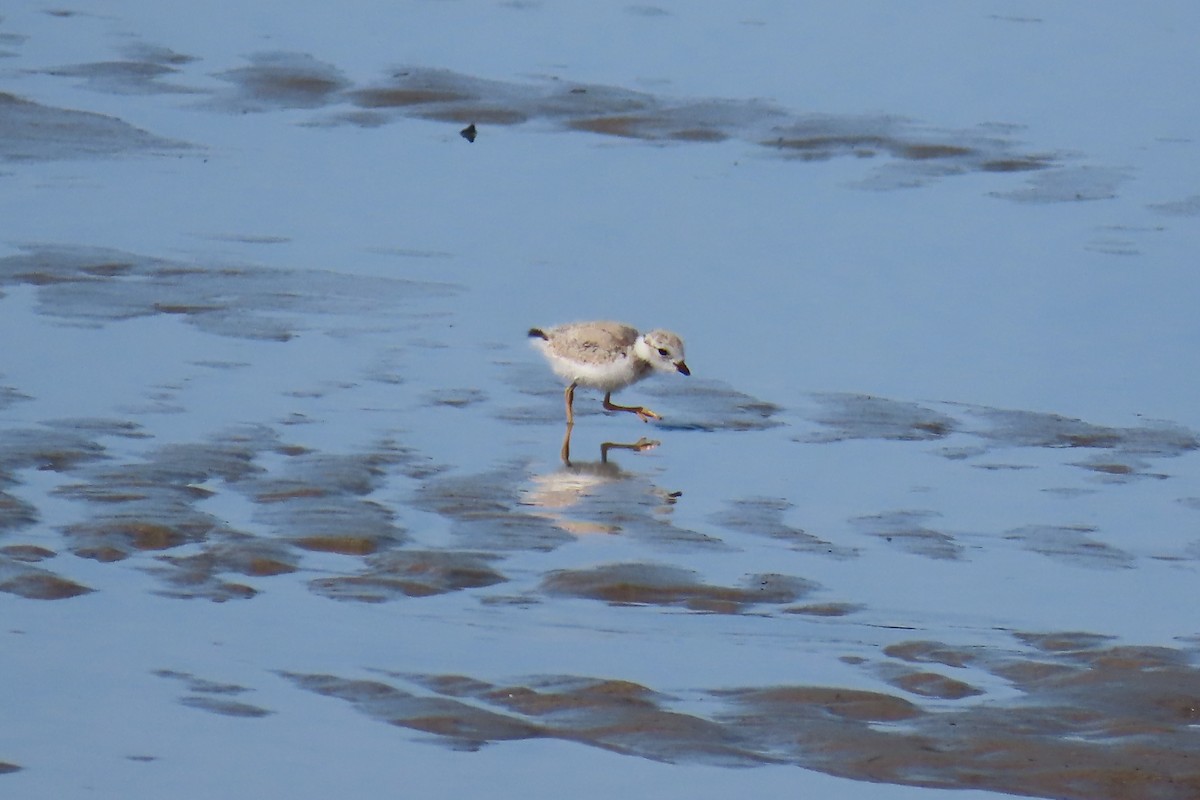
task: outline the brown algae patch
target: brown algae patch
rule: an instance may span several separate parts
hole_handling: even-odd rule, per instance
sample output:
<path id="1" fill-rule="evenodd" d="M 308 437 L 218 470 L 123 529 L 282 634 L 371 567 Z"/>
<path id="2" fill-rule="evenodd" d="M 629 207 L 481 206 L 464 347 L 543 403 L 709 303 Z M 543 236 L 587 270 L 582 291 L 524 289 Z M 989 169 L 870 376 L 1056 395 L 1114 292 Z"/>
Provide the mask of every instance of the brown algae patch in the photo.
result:
<path id="1" fill-rule="evenodd" d="M 424 473 L 420 458 L 407 449 L 387 441 L 362 453 L 326 454 L 289 446 L 266 426 L 249 426 L 218 433 L 206 442 L 163 445 L 125 463 L 103 462 L 74 470 L 76 482 L 57 487 L 56 494 L 91 505 L 89 516 L 62 529 L 72 553 L 104 562 L 155 554 L 142 568 L 161 579 L 165 596 L 222 601 L 254 597 L 257 581 L 299 571 L 304 553 L 335 553 L 360 558 L 382 553 L 402 544 L 408 537 L 388 507 L 368 499 L 394 471 Z M 236 492 L 252 502 L 253 531 L 236 529 L 198 506 L 217 493 Z M 445 586 L 474 585 L 466 575 L 477 562 L 465 557 L 459 574 L 449 568 L 440 580 Z M 313 590 L 330 596 L 342 590 L 336 578 L 327 585 L 314 581 Z M 368 570 L 386 571 L 384 562 L 369 562 Z M 175 553 L 186 545 L 186 554 Z M 432 589 L 412 593 L 435 593 Z"/>
<path id="2" fill-rule="evenodd" d="M 823 430 L 812 435 L 807 441 L 830 442 L 860 439 L 877 439 L 901 441 L 922 441 L 944 438 L 959 428 L 956 419 L 946 414 L 914 403 L 867 395 L 836 393 L 825 393 L 812 396 L 819 408 L 811 415 L 812 421 L 822 426 Z"/>
<path id="3" fill-rule="evenodd" d="M 1001 192 L 991 192 L 993 196 L 1018 202 L 1039 204 L 1073 202 L 1085 202 L 1117 198 L 1119 188 L 1133 177 L 1128 169 L 1083 165 L 1060 166 L 1040 172 L 1030 178 L 1024 188 Z"/>
<path id="4" fill-rule="evenodd" d="M 106 449 L 91 437 L 80 432 L 47 428 L 8 429 L 0 442 L 0 476 L 8 475 L 23 469 L 49 470 L 55 472 L 68 472 L 82 464 L 101 459 Z M 12 507 L 20 509 L 19 502 Z"/>
<path id="5" fill-rule="evenodd" d="M 1022 642 L 1037 649 L 1052 653 L 1094 650 L 1101 648 L 1113 641 L 1114 637 L 1084 632 L 1057 632 L 1048 634 L 1028 633 L 1016 633 L 1016 638 Z"/>
<path id="6" fill-rule="evenodd" d="M 157 136 L 114 117 L 95 113 L 47 106 L 0 91 L 0 117 L 5 121 L 0 130 L 0 160 L 19 161 L 39 161 L 125 155 L 137 153 L 182 151 L 189 145 Z"/>
<path id="7" fill-rule="evenodd" d="M 55 552 L 46 548 L 35 545 L 28 545 L 14 544 L 0 547 L 0 557 L 27 563 L 35 563 L 57 556 Z"/>
<path id="8" fill-rule="evenodd" d="M 570 129 L 625 138 L 652 138 L 644 127 L 659 121 L 642 116 L 619 115 L 594 118 L 576 119 L 568 121 L 567 125 Z"/>
<path id="9" fill-rule="evenodd" d="M 417 489 L 413 504 L 417 509 L 437 514 L 451 520 L 451 532 L 467 550 L 500 552 L 527 550 L 548 551 L 574 541 L 574 537 L 549 519 L 527 511 L 521 495 L 521 488 L 527 478 L 522 469 L 511 468 L 470 475 L 438 476 L 424 482 Z"/>
<path id="10" fill-rule="evenodd" d="M 973 409 L 973 414 L 989 423 L 989 428 L 978 430 L 977 435 L 985 439 L 1008 446 L 1087 448 L 1118 448 L 1126 438 L 1132 434 L 1132 430 L 1092 424 L 1079 419 L 1051 413 L 985 408 Z"/>
<path id="11" fill-rule="evenodd" d="M 781 407 L 740 391 L 719 380 L 695 378 L 682 385 L 667 386 L 651 384 L 638 389 L 649 396 L 662 399 L 665 404 L 664 421 L 656 423 L 656 427 L 673 430 L 726 431 L 751 431 L 772 429 L 783 424 L 777 417 L 782 411 Z"/>
<path id="12" fill-rule="evenodd" d="M 782 613 L 814 617 L 840 617 L 864 611 L 865 606 L 860 604 L 841 602 L 829 602 L 827 603 L 812 603 L 784 608 Z"/>
<path id="13" fill-rule="evenodd" d="M 304 536 L 293 539 L 293 544 L 302 549 L 317 552 L 339 553 L 345 555 L 367 555 L 377 552 L 380 546 L 380 542 L 377 538 L 347 534 L 326 535 Z"/>
<path id="14" fill-rule="evenodd" d="M 456 749 L 476 749 L 493 742 L 545 738 L 576 742 L 612 751 L 670 763 L 694 762 L 741 766 L 759 763 L 763 760 L 738 748 L 736 737 L 713 721 L 669 709 L 669 698 L 630 682 L 565 676 L 541 677 L 522 684 L 498 685 L 461 676 L 398 676 L 421 685 L 433 694 L 415 694 L 382 681 L 352 680 L 330 675 L 283 673 L 302 688 L 352 703 L 362 713 L 390 724 L 436 736 L 436 741 Z"/>
<path id="15" fill-rule="evenodd" d="M 248 718 L 261 718 L 274 713 L 273 711 L 238 701 L 203 695 L 191 695 L 180 698 L 179 702 L 185 706 L 225 716 Z"/>
<path id="16" fill-rule="evenodd" d="M 216 73 L 229 87 L 212 93 L 180 81 L 191 58 L 161 48 L 128 51 L 125 60 L 71 65 L 44 70 L 51 75 L 82 79 L 90 89 L 121 94 L 206 93 L 206 108 L 235 113 L 352 106 L 311 124 L 353 124 L 374 128 L 400 115 L 463 124 L 511 125 L 542 120 L 562 129 L 635 140 L 686 144 L 740 140 L 800 162 L 848 156 L 858 158 L 889 157 L 879 176 L 863 185 L 880 189 L 913 186 L 953 174 L 1046 171 L 1052 176 L 1026 189 L 995 193 L 1009 199 L 1040 202 L 1098 197 L 1114 190 L 1119 171 L 1087 166 L 1063 168 L 1059 156 L 1021 151 L 1010 126 L 983 126 L 959 130 L 934 130 L 897 116 L 796 113 L 759 99 L 679 98 L 597 84 L 583 84 L 553 79 L 524 83 L 487 79 L 446 69 L 412 66 L 399 69 L 370 85 L 355 85 L 340 68 L 302 52 L 265 52 L 248 55 L 246 65 Z M 85 131 L 76 149 L 103 147 L 107 140 L 123 133 L 130 147 L 177 146 L 106 117 L 37 106 L 7 95 L 16 117 L 31 116 L 27 131 L 8 146 L 0 136 L 0 157 L 34 157 L 37 150 L 54 152 L 51 145 L 35 141 L 31 131 L 52 126 L 38 116 L 66 125 L 69 119 Z"/>
<path id="17" fill-rule="evenodd" d="M 430 119 L 462 124 L 513 125 L 525 122 L 527 118 L 524 114 L 510 109 L 471 105 L 461 107 L 451 106 L 437 106 L 421 116 Z"/>
<path id="18" fill-rule="evenodd" d="M 1129 800 L 1146 797 L 1193 800 L 1200 789 L 1200 772 L 1194 756 L 1200 749 L 1200 676 L 1195 653 L 1159 647 L 1108 646 L 1100 636 L 1071 633 L 1019 634 L 1016 641 L 1033 643 L 1035 649 L 953 645 L 932 641 L 900 642 L 888 648 L 889 661 L 847 660 L 884 674 L 909 697 L 854 688 L 802 684 L 698 690 L 708 700 L 677 709 L 677 695 L 625 680 L 585 676 L 545 676 L 498 684 L 466 675 L 383 674 L 407 686 L 326 675 L 283 674 L 301 688 L 349 702 L 368 717 L 428 734 L 449 747 L 474 749 L 493 742 L 552 737 L 656 761 L 724 765 L 789 764 L 851 779 L 931 788 L 970 789 L 1070 800 Z M 926 670 L 906 668 L 907 663 L 963 665 L 1013 686 L 1017 696 L 993 700 L 972 683 Z"/>
<path id="19" fill-rule="evenodd" d="M 1054 159 L 1050 156 L 1043 156 L 1032 155 L 1023 157 L 1001 158 L 983 161 L 980 165 L 981 171 L 1002 173 L 1034 171 L 1048 168 L 1053 165 Z"/>
<path id="20" fill-rule="evenodd" d="M 779 149 L 789 156 L 805 160 L 827 160 L 841 154 L 849 154 L 861 157 L 873 157 L 884 147 L 885 141 L 882 137 L 868 133 L 849 133 L 841 135 L 819 133 L 815 134 L 780 136 L 774 140 L 761 143 Z"/>
<path id="21" fill-rule="evenodd" d="M 155 508 L 147 507 L 145 513 L 159 518 L 120 514 L 67 525 L 63 532 L 71 543 L 71 551 L 78 556 L 104 562 L 125 560 L 136 552 L 169 550 L 186 544 L 203 541 L 217 523 L 215 519 L 186 508 L 160 507 Z"/>
<path id="22" fill-rule="evenodd" d="M 538 726 L 509 715 L 498 713 L 450 698 L 415 695 L 384 682 L 341 678 L 331 675 L 290 673 L 284 672 L 283 676 L 301 688 L 326 696 L 350 702 L 362 713 L 390 724 L 434 735 L 456 749 L 477 749 L 487 742 L 535 738 L 542 736 L 544 731 Z"/>
<path id="23" fill-rule="evenodd" d="M 157 677 L 182 682 L 189 693 L 179 698 L 180 704 L 224 716 L 248 718 L 262 718 L 275 712 L 232 698 L 252 690 L 235 684 L 220 683 L 200 678 L 188 673 L 164 669 L 153 672 Z"/>
<path id="24" fill-rule="evenodd" d="M 218 96 L 217 106 L 234 111 L 262 111 L 272 109 L 303 108 L 318 108 L 334 101 L 340 93 L 352 85 L 338 68 L 320 61 L 308 54 L 289 52 L 256 53 L 249 57 L 250 65 L 229 70 L 216 75 L 232 85 L 232 91 L 224 96 Z"/>
<path id="25" fill-rule="evenodd" d="M 163 61 L 158 59 L 140 60 L 133 59 L 73 64 L 39 70 L 41 74 L 62 77 L 78 78 L 83 86 L 93 91 L 126 95 L 171 94 L 184 94 L 199 93 L 200 90 L 167 80 L 182 75 L 182 70 L 177 66 L 193 60 L 185 55 Z"/>
<path id="26" fill-rule="evenodd" d="M 340 553 L 347 555 L 369 555 L 401 544 L 408 538 L 404 528 L 396 523 L 394 512 L 382 505 L 363 498 L 359 493 L 345 490 L 335 491 L 331 485 L 329 495 L 322 497 L 300 497 L 263 506 L 255 516 L 257 520 L 287 532 L 286 537 L 294 546 L 308 551 Z"/>
<path id="27" fill-rule="evenodd" d="M 157 558 L 157 563 L 146 569 L 161 579 L 166 586 L 159 593 L 167 596 L 185 598 L 204 598 L 220 602 L 231 599 L 246 599 L 256 595 L 258 591 L 245 584 L 224 580 L 223 575 L 234 574 L 250 578 L 272 577 L 296 572 L 299 568 L 299 557 L 281 542 L 226 533 L 207 543 L 201 552 L 185 556 L 164 555 Z"/>
<path id="28" fill-rule="evenodd" d="M 0 409 L 5 409 L 19 402 L 31 401 L 33 398 L 13 387 L 0 385 Z"/>
<path id="29" fill-rule="evenodd" d="M 914 694 L 959 702 L 950 709 L 931 714 L 912 704 L 898 706 L 885 697 L 870 699 L 862 709 L 846 702 L 844 690 L 823 689 L 756 690 L 729 694 L 742 710 L 721 719 L 756 732 L 757 740 L 774 754 L 829 773 L 864 780 L 943 788 L 974 788 L 1034 796 L 1095 800 L 1143 797 L 1194 798 L 1200 781 L 1194 757 L 1200 736 L 1194 723 L 1200 714 L 1200 675 L 1191 656 L 1165 648 L 1102 648 L 1089 638 L 1085 650 L 1052 650 L 1034 656 L 977 647 L 964 650 L 930 641 L 896 645 L 888 651 L 919 661 L 970 663 L 1012 683 L 1023 693 L 1015 702 L 960 705 L 979 691 L 962 682 L 921 672 L 900 672 L 893 680 Z M 906 725 L 896 728 L 875 728 L 868 723 L 886 720 L 889 707 Z M 1080 634 L 1049 635 L 1044 641 L 1073 641 Z"/>
<path id="30" fill-rule="evenodd" d="M 669 134 L 669 138 L 676 141 L 687 142 L 720 142 L 729 138 L 728 134 L 717 130 L 702 128 L 688 128 L 674 131 Z"/>
<path id="31" fill-rule="evenodd" d="M 403 541 L 406 537 L 390 509 L 366 498 L 381 486 L 390 469 L 410 461 L 410 453 L 384 443 L 363 453 L 339 454 L 304 452 L 292 455 L 279 470 L 242 482 L 237 488 L 247 492 L 259 507 L 255 516 L 259 520 L 290 531 L 289 538 L 299 546 L 309 550 L 365 555 Z"/>
<path id="32" fill-rule="evenodd" d="M 141 460 L 118 464 L 105 462 L 72 472 L 79 481 L 56 489 L 58 495 L 95 505 L 94 512 L 87 520 L 65 526 L 63 531 L 74 554 L 101 561 L 119 561 L 141 552 L 160 552 L 207 541 L 225 528 L 223 521 L 197 508 L 196 504 L 210 496 L 211 490 L 198 488 L 201 483 L 238 482 L 256 470 L 253 461 L 260 449 L 271 447 L 275 439 L 264 429 L 243 429 L 206 443 L 164 445 L 149 452 Z"/>
<path id="33" fill-rule="evenodd" d="M 172 549 L 181 545 L 194 538 L 201 538 L 210 529 L 203 525 L 193 531 L 191 535 L 184 529 L 153 522 L 132 519 L 128 521 L 115 521 L 89 526 L 85 524 L 70 527 L 68 531 L 73 536 L 92 538 L 99 540 L 110 540 L 114 543 L 109 548 L 116 551 L 128 548 L 140 551 L 152 551 Z"/>
<path id="34" fill-rule="evenodd" d="M 270 54 L 254 59 L 291 59 L 300 73 L 325 75 L 330 92 L 305 98 L 313 107 L 347 99 L 361 110 L 337 115 L 334 121 L 370 126 L 387 123 L 389 114 L 454 122 L 505 125 L 542 120 L 566 130 L 640 141 L 688 143 L 710 143 L 736 139 L 772 150 L 785 158 L 808 161 L 836 158 L 889 156 L 891 169 L 900 176 L 875 181 L 890 187 L 918 185 L 940 177 L 971 172 L 1018 172 L 1047 169 L 1058 161 L 1046 154 L 1021 152 L 1009 132 L 985 126 L 966 130 L 933 131 L 897 116 L 873 115 L 797 114 L 764 101 L 711 98 L 676 98 L 610 86 L 550 80 L 522 83 L 486 79 L 444 69 L 411 66 L 397 71 L 375 85 L 343 89 L 341 72 L 302 55 Z M 258 74 L 247 68 L 223 73 L 228 80 Z M 254 97 L 244 86 L 243 94 Z"/>
<path id="35" fill-rule="evenodd" d="M 264 504 L 288 501 L 298 499 L 324 497 L 328 492 L 323 488 L 315 486 L 298 485 L 284 487 L 262 492 L 255 497 L 256 502 Z"/>
<path id="36" fill-rule="evenodd" d="M 470 99 L 467 95 L 448 90 L 394 87 L 382 87 L 353 91 L 351 96 L 358 106 L 369 109 L 396 108 L 433 103 L 443 103 Z"/>
<path id="37" fill-rule="evenodd" d="M 423 597 L 494 585 L 506 581 L 505 577 L 490 565 L 497 559 L 490 555 L 461 552 L 401 550 L 382 553 L 366 560 L 364 571 L 360 574 L 318 579 L 309 582 L 310 589 L 316 593 L 332 599 L 365 602 L 382 602 L 405 597 Z"/>
<path id="38" fill-rule="evenodd" d="M 642 685 L 630 681 L 556 677 L 547 677 L 519 686 L 495 686 L 480 683 L 471 694 L 520 713 L 543 718 L 570 717 L 581 711 L 592 712 L 600 710 L 656 709 L 670 699 Z M 429 687 L 444 694 L 439 682 L 428 681 Z"/>
<path id="39" fill-rule="evenodd" d="M 31 504 L 4 491 L 0 491 L 0 532 L 15 530 L 33 525 L 38 519 L 37 508 Z"/>
<path id="40" fill-rule="evenodd" d="M 958 560 L 964 557 L 965 548 L 956 541 L 953 535 L 929 527 L 925 521 L 938 517 L 936 512 L 920 510 L 903 510 L 856 518 L 851 521 L 865 533 L 881 539 L 905 552 L 937 560 Z"/>
<path id="41" fill-rule="evenodd" d="M 312 270 L 290 270 L 243 266 L 192 264 L 102 248 L 52 245 L 28 245 L 17 254 L 0 258 L 0 285 L 30 285 L 38 287 L 38 313 L 97 326 L 134 318 L 169 315 L 214 335 L 254 340 L 287 341 L 314 324 L 313 317 L 392 315 L 399 313 L 428 313 L 430 300 L 455 294 L 459 288 L 446 284 L 348 275 Z"/>
<path id="42" fill-rule="evenodd" d="M 425 405 L 457 408 L 464 408 L 482 403 L 487 400 L 487 395 L 484 391 L 477 388 L 471 387 L 467 388 L 446 388 L 431 390 L 424 395 Z"/>
<path id="43" fill-rule="evenodd" d="M 1095 533 L 1096 529 L 1084 526 L 1062 526 L 1032 525 L 1011 531 L 1004 535 L 1006 539 L 1019 542 L 1024 548 L 1064 563 L 1099 569 L 1111 569 L 1130 568 L 1134 566 L 1135 558 L 1132 554 L 1094 538 L 1090 534 Z"/>
<path id="44" fill-rule="evenodd" d="M 896 149 L 903 158 L 915 160 L 963 158 L 976 155 L 975 151 L 971 148 L 959 145 L 932 143 L 916 143 L 918 144 L 903 145 Z"/>
<path id="45" fill-rule="evenodd" d="M 786 686 L 769 688 L 720 691 L 715 695 L 736 699 L 737 703 L 745 707 L 769 709 L 783 719 L 790 717 L 802 719 L 810 716 L 819 719 L 831 718 L 859 723 L 878 722 L 896 722 L 914 719 L 923 714 L 918 706 L 909 701 L 879 692 L 827 687 Z"/>
<path id="46" fill-rule="evenodd" d="M 1200 195 L 1192 195 L 1182 199 L 1152 204 L 1148 204 L 1147 208 L 1155 212 L 1166 215 L 1180 217 L 1195 217 L 1200 216 Z"/>
<path id="47" fill-rule="evenodd" d="M 1152 468 L 1153 460 L 1180 457 L 1200 448 L 1200 435 L 1188 428 L 1162 420 L 1131 426 L 1100 425 L 1060 414 L 944 403 L 945 410 L 919 404 L 866 395 L 828 393 L 812 395 L 818 406 L 807 417 L 820 427 L 795 441 L 817 443 L 867 439 L 914 441 L 974 438 L 974 444 L 944 447 L 940 453 L 948 459 L 964 460 L 989 454 L 999 449 L 1036 448 L 1091 451 L 1083 458 L 1066 463 L 1089 471 L 1105 482 L 1119 483 L 1148 478 L 1162 479 L 1169 476 Z M 988 469 L 1020 469 L 1024 466 L 981 463 L 974 465 Z M 951 411 L 964 412 L 957 417 Z"/>
<path id="48" fill-rule="evenodd" d="M 721 613 L 743 613 L 753 606 L 762 604 L 779 605 L 794 602 L 815 589 L 817 585 L 799 578 L 779 575 L 753 575 L 745 577 L 742 587 L 716 586 L 702 582 L 694 572 L 673 566 L 643 563 L 624 563 L 579 570 L 559 570 L 548 573 L 542 582 L 542 588 L 546 593 L 600 600 L 614 604 L 680 606 L 691 610 Z"/>
<path id="49" fill-rule="evenodd" d="M 63 528 L 73 553 L 105 562 L 147 553 L 159 554 L 142 568 L 162 580 L 161 595 L 222 601 L 255 597 L 258 580 L 298 572 L 305 553 L 333 553 L 362 559 L 359 572 L 309 581 L 310 591 L 332 599 L 377 602 L 404 597 L 419 597 L 493 585 L 506 579 L 491 567 L 494 557 L 476 552 L 398 550 L 409 538 L 391 508 L 368 498 L 396 472 L 427 481 L 432 473 L 424 459 L 410 449 L 386 441 L 359 454 L 326 454 L 287 446 L 270 428 L 253 426 L 224 432 L 203 443 L 168 445 L 151 450 L 139 461 L 117 464 L 107 462 L 75 472 L 80 481 L 57 489 L 60 495 L 95 505 L 88 519 Z M 219 492 L 237 492 L 253 502 L 253 531 L 234 529 L 196 506 Z M 466 514 L 472 523 L 487 526 L 487 520 Z M 190 545 L 186 555 L 173 553 L 183 545 Z"/>
<path id="50" fill-rule="evenodd" d="M 16 569 L 0 560 L 0 592 L 16 595 L 27 599 L 46 600 L 68 599 L 92 592 L 92 589 L 44 570 L 28 567 Z"/>
<path id="51" fill-rule="evenodd" d="M 977 656 L 970 648 L 952 647 L 939 642 L 927 641 L 910 641 L 891 645 L 884 649 L 885 656 L 915 664 L 939 664 L 951 667 L 960 668 L 967 666 L 976 660 Z"/>
<path id="52" fill-rule="evenodd" d="M 851 558 L 857 555 L 857 549 L 832 543 L 799 528 L 787 524 L 784 518 L 785 513 L 794 507 L 791 503 L 781 498 L 753 497 L 731 501 L 729 508 L 712 516 L 712 521 L 726 529 L 753 535 L 766 536 L 786 544 L 790 549 L 802 552 L 824 555 L 836 558 Z"/>
<path id="53" fill-rule="evenodd" d="M 934 699 L 957 700 L 983 694 L 982 690 L 963 682 L 937 673 L 909 671 L 903 671 L 891 675 L 886 678 L 889 684 L 911 694 Z"/>

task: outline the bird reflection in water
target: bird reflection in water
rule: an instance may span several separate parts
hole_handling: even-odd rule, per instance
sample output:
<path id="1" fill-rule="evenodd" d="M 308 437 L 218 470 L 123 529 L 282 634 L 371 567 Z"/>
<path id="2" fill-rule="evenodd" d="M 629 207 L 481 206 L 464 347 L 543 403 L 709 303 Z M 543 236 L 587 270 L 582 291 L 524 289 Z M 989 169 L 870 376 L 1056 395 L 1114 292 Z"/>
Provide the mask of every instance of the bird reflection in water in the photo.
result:
<path id="1" fill-rule="evenodd" d="M 628 450 L 640 452 L 656 448 L 662 443 L 657 440 L 651 440 L 642 436 L 637 442 L 629 443 L 603 442 L 600 446 L 600 461 L 594 464 L 603 465 L 608 465 L 608 455 L 611 450 Z M 565 466 L 569 469 L 574 467 L 570 459 L 570 448 L 573 425 L 568 423 L 565 430 L 560 451 L 560 457 Z"/>
<path id="2" fill-rule="evenodd" d="M 570 453 L 572 426 L 567 425 L 560 454 L 563 466 L 556 471 L 532 478 L 534 485 L 526 492 L 523 502 L 542 509 L 560 527 L 572 533 L 616 533 L 644 514 L 648 518 L 670 511 L 682 492 L 669 492 L 653 484 L 646 475 L 625 470 L 609 457 L 615 450 L 643 452 L 659 446 L 661 442 L 643 437 L 632 443 L 604 442 L 599 445 L 599 461 L 572 461 Z M 590 497 L 596 505 L 589 505 L 591 520 L 568 517 L 562 512 L 579 504 Z M 613 521 L 603 521 L 607 517 Z"/>

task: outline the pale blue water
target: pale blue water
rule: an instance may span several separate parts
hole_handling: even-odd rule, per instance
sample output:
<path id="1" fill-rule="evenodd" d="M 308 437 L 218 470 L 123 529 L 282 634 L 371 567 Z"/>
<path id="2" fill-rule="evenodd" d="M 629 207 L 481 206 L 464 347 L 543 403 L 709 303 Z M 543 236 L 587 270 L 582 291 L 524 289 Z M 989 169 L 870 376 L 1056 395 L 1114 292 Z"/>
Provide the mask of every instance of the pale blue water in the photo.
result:
<path id="1" fill-rule="evenodd" d="M 726 689 L 800 685 L 872 690 L 942 711 L 1018 703 L 1017 679 L 987 664 L 926 666 L 982 690 L 968 699 L 925 698 L 889 683 L 897 643 L 930 640 L 968 652 L 1044 658 L 1015 634 L 1079 632 L 1167 650 L 1194 664 L 1198 500 L 1197 448 L 1198 116 L 1189 79 L 1200 72 L 1195 4 L 949 3 L 579 5 L 566 3 L 211 4 L 186 11 L 167 3 L 109 2 L 78 9 L 19 2 L 0 11 L 0 223 L 0 547 L 37 546 L 50 554 L 1 549 L 0 762 L 22 767 L 0 781 L 11 797 L 377 794 L 722 797 L 744 793 L 880 799 L 928 796 L 921 775 L 858 781 L 772 743 L 744 749 L 783 762 L 744 770 L 687 749 L 663 756 L 635 744 L 483 735 L 483 749 L 309 690 L 291 674 L 371 681 L 433 699 L 423 676 L 462 676 L 506 688 L 547 675 L 634 682 L 671 698 L 659 706 L 703 720 L 727 720 Z M 562 393 L 523 337 L 528 326 L 607 317 L 683 333 L 693 377 L 645 382 L 620 396 L 663 413 L 662 426 L 598 414 L 599 397 L 580 392 L 572 455 L 597 462 L 601 441 L 661 440 L 647 453 L 614 452 L 615 469 L 566 470 L 558 461 Z M 690 569 L 699 586 L 746 590 L 745 577 L 776 574 L 813 583 L 812 592 L 773 603 L 705 597 L 628 606 L 548 590 L 548 575 L 583 576 L 612 563 Z M 400 590 L 388 559 L 431 551 L 461 568 L 403 573 L 440 588 Z M 94 590 L 65 600 L 28 597 L 49 574 Z M 467 703 L 497 712 L 503 692 Z M 840 615 L 804 613 L 804 605 L 837 606 Z"/>

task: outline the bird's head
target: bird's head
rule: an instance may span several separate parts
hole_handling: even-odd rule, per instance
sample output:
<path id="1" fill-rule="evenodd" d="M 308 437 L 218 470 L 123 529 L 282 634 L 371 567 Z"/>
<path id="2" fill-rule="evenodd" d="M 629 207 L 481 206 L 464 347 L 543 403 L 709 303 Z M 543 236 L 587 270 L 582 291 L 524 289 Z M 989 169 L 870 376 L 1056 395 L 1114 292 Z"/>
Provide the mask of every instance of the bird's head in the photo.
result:
<path id="1" fill-rule="evenodd" d="M 686 376 L 691 374 L 684 360 L 684 343 L 678 335 L 665 330 L 654 330 L 639 337 L 635 344 L 635 351 L 638 357 L 647 362 L 656 370 L 669 373 L 677 372 Z"/>

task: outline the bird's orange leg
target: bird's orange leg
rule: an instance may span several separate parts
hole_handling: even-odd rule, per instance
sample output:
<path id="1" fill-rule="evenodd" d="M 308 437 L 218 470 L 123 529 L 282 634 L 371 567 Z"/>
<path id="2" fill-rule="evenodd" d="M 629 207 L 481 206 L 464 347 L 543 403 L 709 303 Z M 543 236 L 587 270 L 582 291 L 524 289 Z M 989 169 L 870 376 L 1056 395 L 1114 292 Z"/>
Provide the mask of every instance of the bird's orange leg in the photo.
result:
<path id="1" fill-rule="evenodd" d="M 611 402 L 611 392 L 607 392 L 604 398 L 603 408 L 608 411 L 623 411 L 637 414 L 641 418 L 643 422 L 647 422 L 651 419 L 662 419 L 657 413 L 643 407 L 633 407 L 616 405 Z"/>

